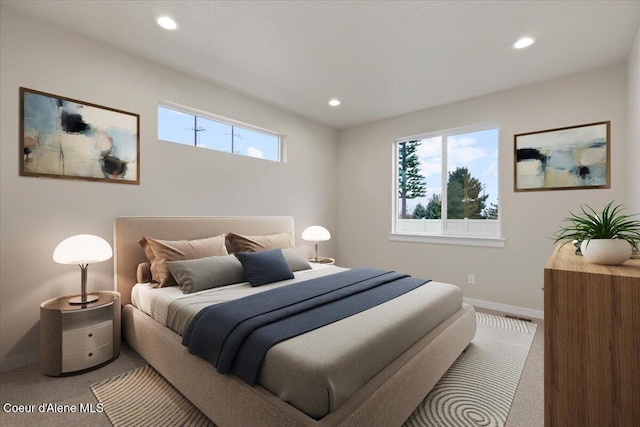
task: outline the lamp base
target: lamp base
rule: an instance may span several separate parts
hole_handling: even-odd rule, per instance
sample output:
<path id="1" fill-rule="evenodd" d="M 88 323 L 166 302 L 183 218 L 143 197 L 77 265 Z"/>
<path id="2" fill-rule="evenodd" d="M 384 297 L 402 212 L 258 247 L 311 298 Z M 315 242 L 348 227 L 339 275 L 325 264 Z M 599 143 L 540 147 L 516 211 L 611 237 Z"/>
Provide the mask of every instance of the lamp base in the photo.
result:
<path id="1" fill-rule="evenodd" d="M 75 297 L 69 300 L 69 303 L 74 305 L 79 304 L 86 304 L 94 302 L 98 300 L 100 296 L 94 295 L 86 295 L 86 296 L 83 300 L 82 296 Z"/>
<path id="2" fill-rule="evenodd" d="M 335 263 L 335 259 L 328 257 L 311 257 L 306 259 L 309 262 L 321 264 L 333 264 Z"/>

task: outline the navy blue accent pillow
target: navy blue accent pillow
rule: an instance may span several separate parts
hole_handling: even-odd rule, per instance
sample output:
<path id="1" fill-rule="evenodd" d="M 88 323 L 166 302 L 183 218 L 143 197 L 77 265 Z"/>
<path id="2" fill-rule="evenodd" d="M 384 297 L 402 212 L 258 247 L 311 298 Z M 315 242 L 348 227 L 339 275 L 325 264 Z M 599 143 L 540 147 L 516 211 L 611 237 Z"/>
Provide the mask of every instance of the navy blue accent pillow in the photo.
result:
<path id="1" fill-rule="evenodd" d="M 294 275 L 288 265 L 281 249 L 267 251 L 238 253 L 236 255 L 241 263 L 246 277 L 252 287 L 255 287 L 275 282 L 294 278 Z"/>

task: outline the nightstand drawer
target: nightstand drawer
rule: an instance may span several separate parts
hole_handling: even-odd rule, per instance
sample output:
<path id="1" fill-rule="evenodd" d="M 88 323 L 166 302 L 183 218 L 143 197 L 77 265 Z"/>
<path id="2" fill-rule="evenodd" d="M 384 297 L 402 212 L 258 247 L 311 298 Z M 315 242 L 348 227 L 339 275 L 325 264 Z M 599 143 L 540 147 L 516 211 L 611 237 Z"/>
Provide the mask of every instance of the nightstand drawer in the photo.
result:
<path id="1" fill-rule="evenodd" d="M 89 368 L 107 361 L 113 357 L 113 342 L 108 343 L 98 347 L 73 353 L 63 354 L 62 359 L 62 373 L 76 371 Z"/>
<path id="2" fill-rule="evenodd" d="M 107 321 L 102 323 L 83 328 L 74 329 L 62 332 L 62 353 L 64 354 L 77 352 L 98 347 L 108 343 L 112 343 L 113 339 L 113 321 Z"/>
<path id="3" fill-rule="evenodd" d="M 77 294 L 57 297 L 43 302 L 40 306 L 40 367 L 43 374 L 50 376 L 57 376 L 96 367 L 113 359 L 119 355 L 121 346 L 121 316 L 120 293 L 112 291 L 96 291 L 99 300 L 85 304 L 74 304 L 70 302 L 78 296 Z"/>

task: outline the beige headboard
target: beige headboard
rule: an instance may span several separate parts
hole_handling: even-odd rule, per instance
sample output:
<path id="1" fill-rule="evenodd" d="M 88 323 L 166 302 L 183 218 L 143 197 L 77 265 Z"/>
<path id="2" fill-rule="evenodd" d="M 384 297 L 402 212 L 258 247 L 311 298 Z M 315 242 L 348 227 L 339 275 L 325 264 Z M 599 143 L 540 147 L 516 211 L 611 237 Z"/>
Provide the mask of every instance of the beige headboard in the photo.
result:
<path id="1" fill-rule="evenodd" d="M 114 220 L 114 269 L 116 289 L 122 294 L 121 303 L 125 305 L 131 303 L 131 289 L 136 284 L 137 265 L 148 260 L 137 241 L 143 236 L 166 240 L 194 239 L 208 237 L 231 232 L 248 235 L 261 235 L 289 231 L 295 236 L 293 218 L 288 216 L 248 217 L 119 217 Z"/>

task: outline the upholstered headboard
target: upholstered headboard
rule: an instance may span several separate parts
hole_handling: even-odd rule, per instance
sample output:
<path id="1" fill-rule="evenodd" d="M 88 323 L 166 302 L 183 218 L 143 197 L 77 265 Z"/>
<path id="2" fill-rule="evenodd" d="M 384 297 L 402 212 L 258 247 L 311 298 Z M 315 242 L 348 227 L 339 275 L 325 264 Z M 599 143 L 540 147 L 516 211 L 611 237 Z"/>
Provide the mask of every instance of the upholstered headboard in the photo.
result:
<path id="1" fill-rule="evenodd" d="M 114 222 L 114 269 L 116 289 L 122 294 L 121 301 L 122 305 L 131 304 L 131 291 L 136 282 L 136 271 L 139 264 L 148 260 L 137 241 L 143 236 L 164 240 L 194 239 L 208 237 L 231 232 L 248 235 L 262 235 L 288 231 L 294 235 L 294 222 L 292 217 L 284 216 L 250 217 L 117 217 Z"/>

